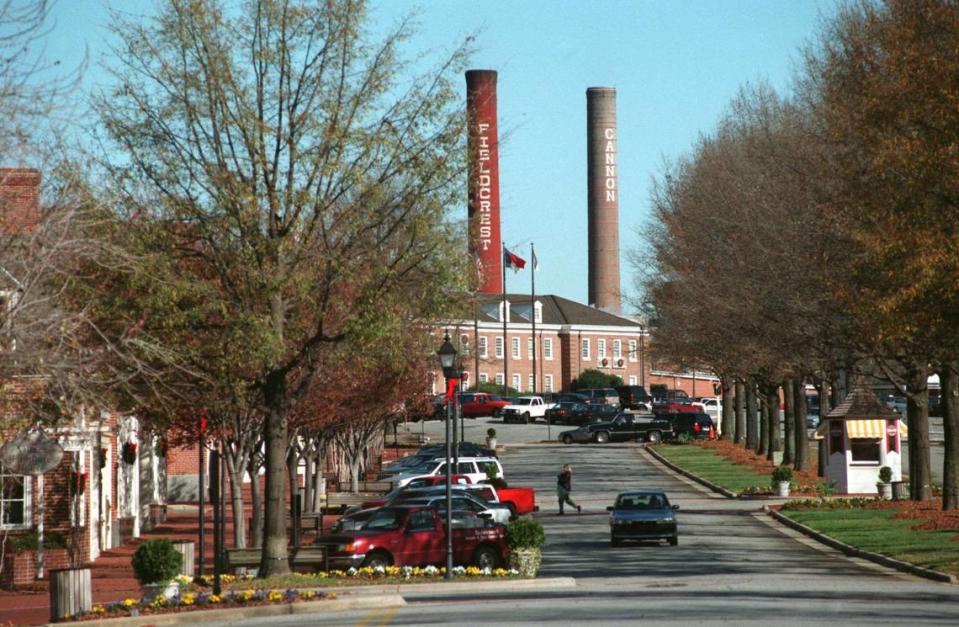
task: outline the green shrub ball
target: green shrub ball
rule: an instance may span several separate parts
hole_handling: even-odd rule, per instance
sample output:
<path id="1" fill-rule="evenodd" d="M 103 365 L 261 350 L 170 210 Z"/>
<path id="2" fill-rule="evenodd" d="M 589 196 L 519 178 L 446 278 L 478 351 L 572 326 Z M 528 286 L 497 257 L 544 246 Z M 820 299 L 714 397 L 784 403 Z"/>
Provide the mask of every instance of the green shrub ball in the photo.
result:
<path id="1" fill-rule="evenodd" d="M 136 551 L 132 559 L 132 564 L 135 575 L 142 585 L 169 581 L 181 572 L 182 564 L 182 555 L 174 547 L 170 540 L 147 540 Z"/>

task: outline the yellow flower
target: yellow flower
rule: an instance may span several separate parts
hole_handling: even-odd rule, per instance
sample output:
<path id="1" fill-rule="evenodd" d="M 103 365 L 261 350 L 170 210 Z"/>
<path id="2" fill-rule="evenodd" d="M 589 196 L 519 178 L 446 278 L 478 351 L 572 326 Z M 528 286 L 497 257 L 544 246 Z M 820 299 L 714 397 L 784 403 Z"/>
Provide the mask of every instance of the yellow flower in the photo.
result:
<path id="1" fill-rule="evenodd" d="M 304 590 L 299 593 L 300 597 L 305 600 L 311 600 L 316 596 L 316 592 L 312 590 Z"/>
<path id="2" fill-rule="evenodd" d="M 91 611 L 95 614 L 102 614 L 106 611 L 103 605 L 99 604 L 97 604 L 93 606 Z"/>
<path id="3" fill-rule="evenodd" d="M 186 594 L 181 597 L 181 605 L 193 605 L 195 602 L 195 596 L 192 594 Z"/>
<path id="4" fill-rule="evenodd" d="M 130 609 L 138 605 L 138 600 L 131 598 L 125 598 L 120 604 L 126 609 Z"/>
<path id="5" fill-rule="evenodd" d="M 331 599 L 335 599 L 337 598 L 337 594 L 335 592 L 332 592 L 328 593 L 328 598 Z"/>
<path id="6" fill-rule="evenodd" d="M 281 591 L 277 590 L 271 590 L 268 596 L 268 600 L 275 603 L 280 602 L 284 600 L 284 595 Z"/>
<path id="7" fill-rule="evenodd" d="M 221 597 L 215 594 L 211 594 L 208 600 L 209 604 L 216 604 L 221 602 Z"/>

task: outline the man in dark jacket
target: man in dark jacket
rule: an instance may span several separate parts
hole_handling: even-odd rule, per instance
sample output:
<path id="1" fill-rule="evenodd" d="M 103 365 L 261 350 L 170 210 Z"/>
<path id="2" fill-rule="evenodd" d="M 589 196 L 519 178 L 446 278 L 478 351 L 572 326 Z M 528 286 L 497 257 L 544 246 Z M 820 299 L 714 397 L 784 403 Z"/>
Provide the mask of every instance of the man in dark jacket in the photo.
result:
<path id="1" fill-rule="evenodd" d="M 576 508 L 577 512 L 581 512 L 581 507 L 572 501 L 570 497 L 571 489 L 571 466 L 566 463 L 557 478 L 557 494 L 559 505 L 559 514 L 564 515 L 564 503 L 567 503 L 571 506 Z"/>

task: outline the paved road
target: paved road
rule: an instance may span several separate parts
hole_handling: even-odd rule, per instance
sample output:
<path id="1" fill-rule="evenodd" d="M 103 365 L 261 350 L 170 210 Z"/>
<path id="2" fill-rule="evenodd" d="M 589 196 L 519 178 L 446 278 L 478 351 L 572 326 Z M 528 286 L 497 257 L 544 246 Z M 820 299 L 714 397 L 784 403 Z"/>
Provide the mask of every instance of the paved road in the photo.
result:
<path id="1" fill-rule="evenodd" d="M 863 561 L 849 559 L 777 525 L 758 512 L 761 502 L 726 500 L 664 470 L 637 445 L 596 445 L 522 444 L 543 439 L 545 426 L 496 425 L 500 441 L 508 446 L 501 458 L 510 483 L 536 487 L 547 538 L 541 576 L 571 576 L 577 579 L 576 589 L 548 591 L 507 591 L 472 595 L 405 594 L 409 606 L 329 616 L 274 618 L 261 624 L 372 625 L 471 624 L 556 624 L 689 623 L 751 623 L 808 625 L 836 622 L 847 624 L 959 624 L 959 588 L 885 570 Z M 679 506 L 680 542 L 676 548 L 661 544 L 612 549 L 609 544 L 606 508 L 618 491 L 635 487 L 663 487 Z M 573 499 L 583 505 L 583 514 L 556 516 L 555 477 L 564 462 L 573 465 Z M 476 441 L 489 425 L 482 420 L 467 422 L 467 437 Z M 431 423 L 425 428 L 436 431 L 439 425 Z"/>

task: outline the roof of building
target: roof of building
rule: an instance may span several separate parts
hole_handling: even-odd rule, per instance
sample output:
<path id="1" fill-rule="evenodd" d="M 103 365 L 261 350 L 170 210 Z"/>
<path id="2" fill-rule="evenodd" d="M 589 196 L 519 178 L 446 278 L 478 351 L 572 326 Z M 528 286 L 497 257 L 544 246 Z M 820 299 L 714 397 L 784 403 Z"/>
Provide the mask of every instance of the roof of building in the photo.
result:
<path id="1" fill-rule="evenodd" d="M 875 418 L 898 419 L 902 416 L 894 409 L 881 402 L 861 378 L 855 382 L 843 401 L 828 413 L 826 418 L 839 419 L 852 419 Z"/>
<path id="2" fill-rule="evenodd" d="M 626 317 L 617 315 L 555 295 L 542 295 L 536 294 L 535 299 L 542 303 L 542 324 L 634 327 L 639 330 L 640 324 Z M 505 299 L 511 303 L 509 323 L 527 324 L 531 321 L 517 312 L 516 305 L 524 305 L 528 308 L 531 301 L 531 294 L 507 293 Z M 479 304 L 497 304 L 502 302 L 503 296 L 498 294 L 481 294 L 478 298 Z M 477 312 L 478 320 L 482 322 L 500 322 L 497 316 L 487 314 L 481 308 Z"/>

